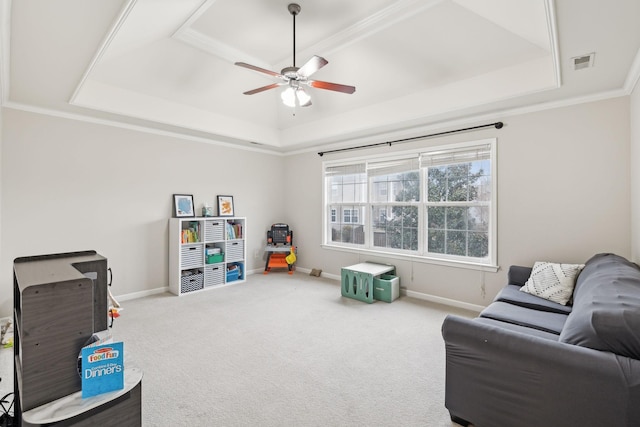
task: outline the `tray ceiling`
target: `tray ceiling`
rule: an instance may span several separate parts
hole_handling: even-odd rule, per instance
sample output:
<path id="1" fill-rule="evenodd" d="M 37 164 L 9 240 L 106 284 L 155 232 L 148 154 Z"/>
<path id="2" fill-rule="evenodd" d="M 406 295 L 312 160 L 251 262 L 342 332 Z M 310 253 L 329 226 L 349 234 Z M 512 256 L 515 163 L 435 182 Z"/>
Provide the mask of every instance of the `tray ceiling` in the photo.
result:
<path id="1" fill-rule="evenodd" d="M 276 82 L 275 78 L 233 65 L 238 60 L 275 71 L 293 65 L 292 19 L 285 0 L 210 0 L 91 2 L 91 11 L 84 0 L 59 0 L 50 5 L 33 0 L 11 2 L 11 44 L 10 86 L 4 101 L 91 115 L 238 144 L 258 143 L 279 151 L 337 143 L 351 139 L 363 138 L 544 103 L 624 90 L 637 71 L 634 62 L 640 46 L 640 31 L 634 18 L 640 16 L 638 1 L 617 1 L 619 8 L 600 6 L 598 1 L 506 0 L 439 0 L 297 1 L 303 9 L 296 19 L 296 66 L 300 66 L 315 54 L 330 62 L 312 77 L 316 79 L 357 86 L 354 95 L 309 88 L 313 106 L 293 109 L 282 105 L 279 88 L 249 96 L 242 92 Z M 590 53 L 595 52 L 594 66 L 574 72 L 572 57 Z M 33 88 L 46 83 L 60 88 L 36 93 Z M 57 59 L 47 79 L 41 66 Z M 55 28 L 56 36 L 46 32 Z"/>

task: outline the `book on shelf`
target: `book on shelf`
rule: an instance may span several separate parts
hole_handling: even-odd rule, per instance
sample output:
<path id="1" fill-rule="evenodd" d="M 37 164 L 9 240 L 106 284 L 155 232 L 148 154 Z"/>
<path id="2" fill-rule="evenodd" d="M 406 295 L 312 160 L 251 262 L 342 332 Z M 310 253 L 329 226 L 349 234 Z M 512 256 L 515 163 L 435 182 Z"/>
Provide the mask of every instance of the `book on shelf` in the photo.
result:
<path id="1" fill-rule="evenodd" d="M 227 239 L 231 240 L 234 239 L 241 239 L 242 237 L 242 224 L 238 223 L 235 223 L 227 222 L 226 226 L 227 234 Z"/>
<path id="2" fill-rule="evenodd" d="M 199 237 L 200 235 L 200 223 L 196 221 L 188 223 L 188 228 L 182 229 L 181 239 L 181 243 L 196 243 L 200 241 Z"/>

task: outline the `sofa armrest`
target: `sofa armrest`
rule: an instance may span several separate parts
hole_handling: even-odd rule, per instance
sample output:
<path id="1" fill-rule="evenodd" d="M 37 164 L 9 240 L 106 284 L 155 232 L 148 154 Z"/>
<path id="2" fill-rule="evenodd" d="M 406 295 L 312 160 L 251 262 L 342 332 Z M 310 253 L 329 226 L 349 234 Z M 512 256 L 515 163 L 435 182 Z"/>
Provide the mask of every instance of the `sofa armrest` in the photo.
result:
<path id="1" fill-rule="evenodd" d="M 513 285 L 524 286 L 526 282 L 529 278 L 532 272 L 532 268 L 523 266 L 512 265 L 509 269 L 508 274 L 508 284 Z"/>
<path id="2" fill-rule="evenodd" d="M 625 426 L 640 425 L 640 361 L 518 332 L 451 315 L 445 318 L 442 328 L 446 351 L 446 378 L 445 405 L 452 415 L 477 425 L 523 427 L 560 425 L 566 427 L 579 427 L 608 425 Z"/>

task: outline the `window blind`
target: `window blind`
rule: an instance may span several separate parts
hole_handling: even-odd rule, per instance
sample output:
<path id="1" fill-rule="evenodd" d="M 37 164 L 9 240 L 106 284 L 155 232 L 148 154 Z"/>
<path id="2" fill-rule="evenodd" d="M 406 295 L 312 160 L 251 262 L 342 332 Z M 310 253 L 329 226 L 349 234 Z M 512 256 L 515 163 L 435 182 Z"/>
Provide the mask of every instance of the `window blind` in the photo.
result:
<path id="1" fill-rule="evenodd" d="M 483 144 L 483 145 L 472 147 L 466 147 L 458 149 L 450 149 L 420 154 L 420 167 L 426 167 L 439 166 L 456 163 L 466 163 L 481 160 L 489 160 L 491 153 L 491 144 Z"/>
<path id="2" fill-rule="evenodd" d="M 419 170 L 420 164 L 418 156 L 411 158 L 394 160 L 390 161 L 374 162 L 369 162 L 367 165 L 367 176 L 380 176 L 401 173 L 415 171 Z"/>
<path id="3" fill-rule="evenodd" d="M 366 171 L 366 167 L 365 163 L 358 163 L 354 164 L 351 164 L 335 166 L 330 166 L 326 167 L 325 172 L 325 176 L 328 177 L 344 175 L 349 175 L 365 173 Z"/>

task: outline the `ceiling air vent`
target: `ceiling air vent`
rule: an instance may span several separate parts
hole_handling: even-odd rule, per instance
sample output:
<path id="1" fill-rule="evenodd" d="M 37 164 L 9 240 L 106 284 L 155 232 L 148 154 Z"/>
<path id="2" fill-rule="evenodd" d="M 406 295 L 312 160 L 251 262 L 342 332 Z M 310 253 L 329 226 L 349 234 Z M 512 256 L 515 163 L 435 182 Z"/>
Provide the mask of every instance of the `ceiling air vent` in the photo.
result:
<path id="1" fill-rule="evenodd" d="M 594 61 L 595 53 L 591 53 L 585 55 L 574 57 L 572 59 L 574 70 L 579 70 L 592 67 L 594 65 Z"/>

